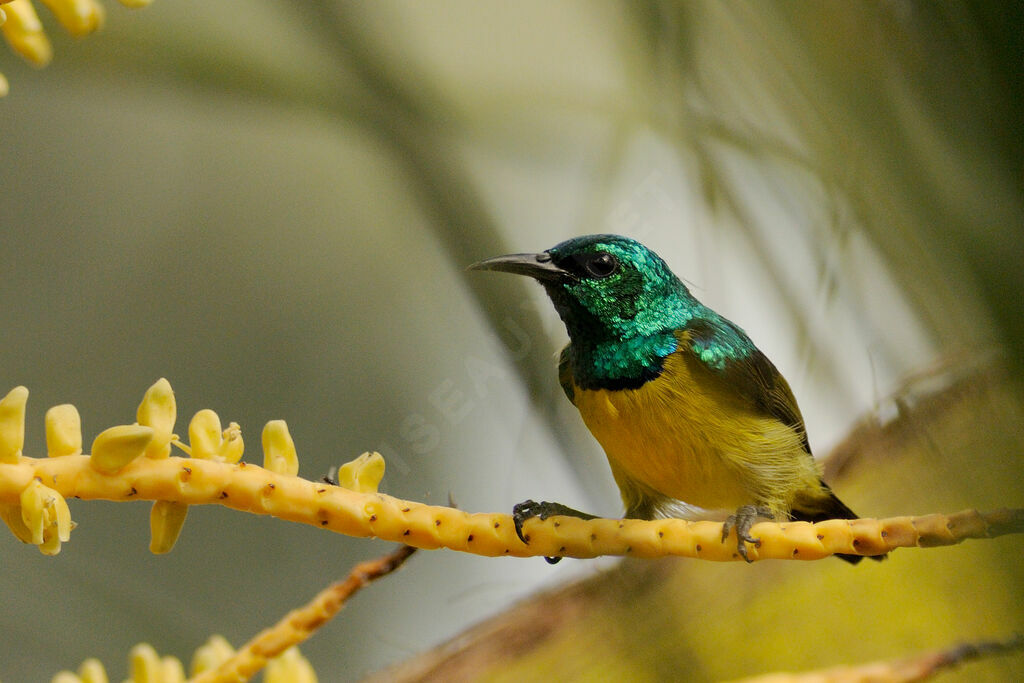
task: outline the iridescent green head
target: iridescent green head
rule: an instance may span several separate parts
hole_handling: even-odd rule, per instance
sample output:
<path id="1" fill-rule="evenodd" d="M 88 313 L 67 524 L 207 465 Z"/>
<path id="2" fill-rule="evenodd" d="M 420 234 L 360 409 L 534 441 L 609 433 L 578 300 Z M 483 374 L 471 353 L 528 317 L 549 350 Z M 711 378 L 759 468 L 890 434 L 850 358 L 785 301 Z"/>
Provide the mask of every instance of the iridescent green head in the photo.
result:
<path id="1" fill-rule="evenodd" d="M 484 260 L 470 267 L 475 269 L 496 270 L 531 276 L 543 285 L 563 321 L 574 344 L 632 340 L 664 333 L 681 327 L 703 308 L 659 256 L 635 240 L 616 235 L 605 234 L 572 238 L 538 254 L 515 254 Z"/>

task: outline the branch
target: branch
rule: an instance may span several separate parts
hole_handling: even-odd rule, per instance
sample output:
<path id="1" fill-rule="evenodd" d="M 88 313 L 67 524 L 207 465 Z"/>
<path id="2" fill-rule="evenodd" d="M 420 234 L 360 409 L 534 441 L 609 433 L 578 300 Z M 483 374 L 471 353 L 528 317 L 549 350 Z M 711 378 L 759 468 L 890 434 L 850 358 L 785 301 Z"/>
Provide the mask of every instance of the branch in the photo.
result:
<path id="1" fill-rule="evenodd" d="M 0 401 L 0 515 L 20 540 L 38 545 L 44 553 L 57 554 L 73 528 L 66 498 L 119 501 L 156 500 L 151 516 L 153 552 L 167 552 L 173 545 L 191 504 L 213 504 L 324 528 L 353 537 L 374 537 L 426 549 L 444 548 L 486 556 L 563 556 L 581 558 L 614 555 L 646 558 L 680 556 L 722 561 L 740 560 L 734 532 L 723 540 L 721 522 L 664 519 L 651 521 L 556 517 L 528 520 L 523 528 L 528 545 L 518 539 L 510 514 L 474 513 L 394 498 L 376 491 L 385 469 L 380 454 L 366 454 L 340 468 L 338 485 L 299 479 L 295 447 L 283 421 L 272 421 L 263 429 L 264 468 L 240 461 L 244 446 L 239 426 L 233 422 L 222 432 L 220 420 L 212 410 L 200 410 L 189 424 L 190 446 L 184 446 L 172 432 L 177 410 L 170 386 L 163 378 L 147 391 L 137 412 L 138 424 L 110 427 L 94 439 L 91 455 L 81 455 L 81 424 L 73 405 L 56 406 L 46 416 L 48 458 L 23 457 L 24 413 L 29 391 L 19 386 Z M 748 553 L 751 559 L 817 559 L 834 554 L 880 555 L 899 547 L 953 545 L 967 538 L 985 538 L 1024 531 L 1024 509 L 1003 509 L 985 513 L 969 510 L 951 515 L 782 523 L 764 522 L 753 526 L 750 533 L 760 541 Z M 168 456 L 172 444 L 193 455 L 188 458 Z"/>
<path id="2" fill-rule="evenodd" d="M 983 641 L 958 645 L 947 649 L 931 651 L 904 658 L 853 666 L 834 667 L 829 669 L 795 674 L 789 673 L 777 673 L 743 679 L 734 683 L 836 683 L 856 681 L 884 681 L 888 683 L 907 683 L 925 680 L 967 661 L 997 655 L 1009 654 L 1024 649 L 1024 637 L 1019 634 L 1006 641 Z"/>
<path id="3" fill-rule="evenodd" d="M 231 657 L 214 669 L 206 671 L 189 679 L 189 683 L 225 683 L 248 680 L 267 665 L 268 660 L 281 655 L 289 648 L 306 640 L 319 628 L 336 615 L 351 596 L 374 580 L 384 577 L 397 569 L 416 551 L 411 546 L 402 546 L 387 556 L 355 565 L 346 579 L 333 584 L 322 591 L 306 605 L 289 613 L 276 624 L 258 634 Z"/>
<path id="4" fill-rule="evenodd" d="M 552 517 L 547 520 L 531 519 L 523 527 L 530 544 L 523 544 L 516 536 L 510 514 L 470 513 L 448 507 L 426 505 L 375 492 L 362 492 L 282 474 L 242 462 L 233 464 L 192 458 L 136 459 L 115 474 L 101 473 L 90 465 L 90 455 L 38 459 L 21 456 L 15 464 L 0 464 L 0 505 L 16 505 L 34 480 L 66 499 L 125 501 L 168 501 L 187 505 L 212 504 L 320 527 L 354 537 L 374 537 L 426 549 L 444 548 L 486 556 L 563 556 L 579 558 L 616 555 L 650 558 L 670 555 L 722 561 L 737 560 L 735 535 L 722 542 L 720 522 L 665 519 L 650 521 Z M 752 559 L 818 559 L 836 553 L 878 555 L 900 547 L 953 545 L 969 538 L 985 538 L 1024 532 L 1024 509 L 1003 509 L 985 513 L 969 510 L 950 515 L 935 514 L 916 517 L 776 523 L 767 521 L 754 525 L 750 533 L 762 540 L 749 552 Z"/>

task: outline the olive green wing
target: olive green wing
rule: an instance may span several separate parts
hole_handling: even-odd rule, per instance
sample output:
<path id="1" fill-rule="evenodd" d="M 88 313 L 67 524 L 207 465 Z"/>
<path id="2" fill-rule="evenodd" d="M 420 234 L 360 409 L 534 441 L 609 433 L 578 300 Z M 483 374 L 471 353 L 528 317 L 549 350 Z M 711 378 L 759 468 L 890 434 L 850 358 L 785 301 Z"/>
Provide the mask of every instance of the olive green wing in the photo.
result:
<path id="1" fill-rule="evenodd" d="M 752 343 L 743 330 L 723 318 L 716 320 L 696 320 L 687 325 L 682 338 L 700 367 L 704 368 L 712 381 L 720 382 L 724 392 L 736 396 L 755 412 L 772 417 L 791 427 L 799 434 L 805 452 L 811 453 L 803 419 L 796 400 L 788 383 L 770 360 Z"/>

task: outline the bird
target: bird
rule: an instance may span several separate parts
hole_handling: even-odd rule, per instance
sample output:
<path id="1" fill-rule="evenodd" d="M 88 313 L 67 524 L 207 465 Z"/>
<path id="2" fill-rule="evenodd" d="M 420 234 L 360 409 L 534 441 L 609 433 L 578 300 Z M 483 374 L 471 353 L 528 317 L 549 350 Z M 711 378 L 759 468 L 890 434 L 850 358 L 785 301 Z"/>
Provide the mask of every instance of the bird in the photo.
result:
<path id="1" fill-rule="evenodd" d="M 723 526 L 722 541 L 735 528 L 738 554 L 750 563 L 747 546 L 759 542 L 749 531 L 758 518 L 815 522 L 831 519 L 854 519 L 858 517 L 824 482 L 810 448 L 806 428 L 794 394 L 782 374 L 740 327 L 697 300 L 657 254 L 634 239 L 608 233 L 571 238 L 539 253 L 522 253 L 493 257 L 472 264 L 468 269 L 506 272 L 530 277 L 542 285 L 567 330 L 569 342 L 560 354 L 558 371 L 561 387 L 605 452 L 628 518 L 647 519 L 684 516 L 695 508 L 731 512 Z M 528 500 L 512 508 L 517 535 L 527 543 L 521 527 L 529 518 L 568 515 L 592 520 L 594 516 L 557 503 Z M 860 555 L 836 554 L 854 565 L 862 559 Z"/>

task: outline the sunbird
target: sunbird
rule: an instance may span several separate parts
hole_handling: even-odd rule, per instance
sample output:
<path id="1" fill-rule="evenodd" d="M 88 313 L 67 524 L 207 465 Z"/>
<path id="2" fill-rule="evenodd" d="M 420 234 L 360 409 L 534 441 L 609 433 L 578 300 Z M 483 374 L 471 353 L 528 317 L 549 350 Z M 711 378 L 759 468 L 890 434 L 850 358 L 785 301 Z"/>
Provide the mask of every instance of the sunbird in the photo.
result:
<path id="1" fill-rule="evenodd" d="M 563 390 L 605 452 L 629 518 L 648 519 L 674 517 L 694 506 L 708 510 L 735 511 L 723 525 L 723 542 L 735 527 L 738 553 L 749 562 L 746 543 L 757 544 L 749 532 L 756 519 L 816 521 L 858 518 L 821 479 L 797 402 L 786 380 L 741 328 L 698 301 L 658 255 L 634 239 L 602 233 L 570 239 L 543 252 L 499 256 L 474 263 L 469 269 L 501 271 L 532 277 L 543 286 L 566 328 L 570 341 L 560 354 L 559 379 Z M 516 531 L 525 543 L 521 525 L 529 518 L 569 515 L 591 520 L 593 516 L 556 503 L 527 501 L 513 507 Z M 863 557 L 840 553 L 840 558 L 855 564 Z"/>

